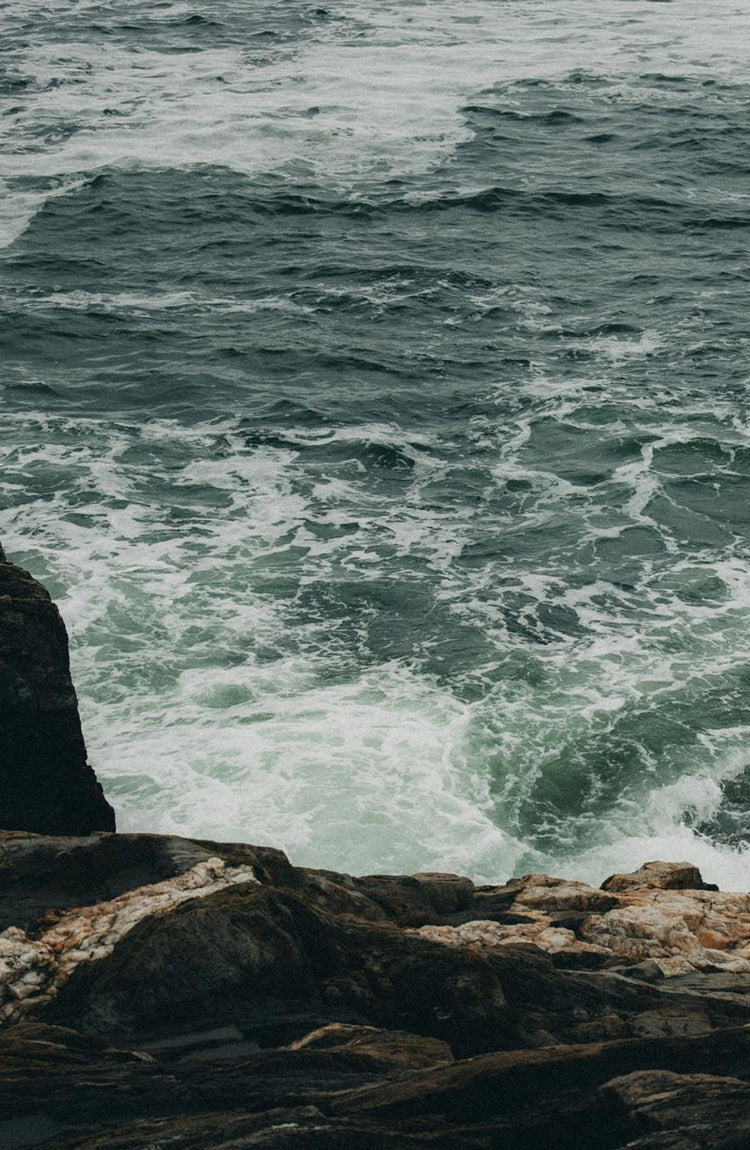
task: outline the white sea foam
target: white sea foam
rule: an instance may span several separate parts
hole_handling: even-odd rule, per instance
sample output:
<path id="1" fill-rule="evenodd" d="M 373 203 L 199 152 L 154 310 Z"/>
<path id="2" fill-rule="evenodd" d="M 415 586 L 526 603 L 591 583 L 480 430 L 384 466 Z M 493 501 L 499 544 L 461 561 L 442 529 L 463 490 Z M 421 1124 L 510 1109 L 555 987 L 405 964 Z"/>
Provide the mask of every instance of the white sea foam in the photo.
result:
<path id="1" fill-rule="evenodd" d="M 518 590 L 528 596 L 529 623 L 542 603 L 574 609 L 587 628 L 586 642 L 549 646 L 536 652 L 546 687 L 510 678 L 480 703 L 461 703 L 452 691 L 396 662 L 352 673 L 329 618 L 289 624 L 283 595 L 266 593 L 258 578 L 274 580 L 289 546 L 308 550 L 305 579 L 326 579 L 334 563 L 364 571 L 388 536 L 406 560 L 422 555 L 441 576 L 441 597 L 461 617 L 486 619 L 489 634 L 501 634 L 504 590 L 496 587 L 492 564 L 462 576 L 454 561 L 466 539 L 467 523 L 421 505 L 419 472 L 415 469 L 411 498 L 396 506 L 371 494 L 369 517 L 360 490 L 337 479 L 320 483 L 304 497 L 297 488 L 298 451 L 290 444 L 311 442 L 306 428 L 289 434 L 290 447 L 247 446 L 231 420 L 188 428 L 170 420 L 103 428 L 93 421 L 22 415 L 12 438 L 29 442 L 5 454 L 4 477 L 9 483 L 41 467 L 59 478 L 43 527 L 31 504 L 0 515 L 0 535 L 23 562 L 25 544 L 39 574 L 49 568 L 69 591 L 60 601 L 72 635 L 74 665 L 92 757 L 121 813 L 122 827 L 274 841 L 288 848 L 297 860 L 358 870 L 452 867 L 493 882 L 517 869 L 555 869 L 599 882 L 606 872 L 638 865 L 646 857 L 685 855 L 705 866 L 706 877 L 730 887 L 747 883 L 747 855 L 705 841 L 683 819 L 689 809 L 697 822 L 712 816 L 721 797 L 720 782 L 741 770 L 747 731 L 722 732 L 685 756 L 684 777 L 633 793 L 612 810 L 607 824 L 592 824 L 587 849 L 530 850 L 514 821 L 550 760 L 585 731 L 594 739 L 631 707 L 684 690 L 698 643 L 704 679 L 730 672 L 746 643 L 741 624 L 750 596 L 746 564 L 730 558 L 714 571 L 728 591 L 718 610 L 682 600 L 674 591 L 644 593 L 644 604 L 672 634 L 690 633 L 691 645 L 662 650 L 641 631 L 624 600 L 621 625 L 613 625 L 611 585 L 561 586 L 555 570 L 519 573 Z M 191 532 L 164 532 L 160 507 L 140 495 L 165 483 L 165 502 L 196 490 L 223 500 L 195 513 Z M 382 423 L 357 429 L 330 429 L 311 440 L 394 444 L 416 456 L 431 444 Z M 356 533 L 321 541 L 309 532 L 309 522 L 348 522 L 347 502 L 359 509 Z M 72 513 L 79 490 L 100 493 L 85 519 Z M 157 448 L 150 465 L 127 457 L 140 444 Z M 500 793 L 488 770 L 502 757 L 506 783 Z M 687 559 L 672 568 L 678 584 Z M 182 450 L 185 462 L 175 469 L 173 453 Z M 510 436 L 520 452 L 528 441 Z"/>
<path id="2" fill-rule="evenodd" d="M 650 747 L 639 747 L 640 776 L 602 818 L 573 816 L 547 854 L 527 825 L 544 774 L 612 733 L 621 719 L 678 698 L 696 669 L 719 692 L 745 659 L 750 583 L 745 556 L 731 543 L 720 558 L 679 560 L 679 531 L 653 512 L 667 487 L 658 452 L 708 436 L 730 450 L 748 444 L 748 426 L 732 403 L 715 394 L 710 411 L 655 387 L 628 396 L 629 417 L 607 431 L 648 440 L 601 480 L 623 492 L 615 518 L 600 485 L 574 475 L 561 474 L 535 440 L 544 424 L 600 435 L 585 411 L 592 393 L 610 407 L 624 397 L 618 367 L 649 368 L 676 333 L 564 337 L 554 329 L 542 287 L 518 285 L 471 293 L 459 322 L 482 320 L 497 306 L 517 313 L 519 329 L 592 355 L 602 379 L 532 370 L 518 389 L 534 406 L 513 422 L 503 393 L 497 418 L 478 419 L 466 433 L 492 454 L 484 492 L 456 512 L 430 493 L 462 465 L 448 443 L 380 421 L 351 427 L 281 428 L 278 446 L 250 446 L 233 418 L 188 428 L 167 420 L 115 424 L 31 414 L 8 417 L 1 455 L 9 508 L 0 513 L 0 535 L 9 551 L 50 581 L 71 630 L 74 665 L 92 758 L 118 808 L 122 827 L 276 842 L 296 860 L 356 870 L 454 868 L 494 882 L 520 868 L 562 871 L 594 881 L 653 857 L 689 857 L 724 887 L 750 886 L 748 853 L 710 843 L 693 828 L 716 815 L 723 783 L 745 768 L 746 729 L 712 731 L 658 773 Z M 302 42 L 253 55 L 243 46 L 207 47 L 186 57 L 136 43 L 45 40 L 44 27 L 13 49 L 14 69 L 30 81 L 5 122 L 3 160 L 5 205 L 0 244 L 14 242 L 49 196 L 67 193 L 98 169 L 221 165 L 245 175 L 286 174 L 367 199 L 374 181 L 431 172 L 472 136 L 464 104 L 521 109 L 520 80 L 562 83 L 575 72 L 609 82 L 613 100 L 660 99 L 649 72 L 743 81 L 750 9 L 731 0 L 714 0 L 708 36 L 704 0 L 672 5 L 582 0 L 557 1 L 431 0 L 429 4 L 348 5 Z M 415 580 L 434 575 L 435 603 L 495 643 L 482 699 L 398 659 L 358 664 L 338 630 L 366 624 L 298 607 L 298 592 L 367 578 L 395 555 Z M 94 312 L 307 310 L 285 298 L 237 299 L 185 291 L 105 293 L 80 289 L 24 298 L 25 307 Z M 672 555 L 669 582 L 647 556 L 620 586 L 600 580 L 581 558 L 586 549 L 621 547 L 633 527 Z M 393 448 L 409 461 L 409 480 L 397 501 L 363 485 L 362 447 Z M 418 293 L 406 280 L 346 289 L 320 283 L 321 297 L 343 292 L 375 310 Z M 351 447 L 351 469 L 304 468 L 303 452 L 314 444 Z M 68 0 L 24 1 L 0 17 L 10 28 L 21 13 L 67 14 Z M 715 603 L 684 593 L 692 578 L 716 580 Z M 522 564 L 498 547 L 520 535 L 530 551 Z M 593 758 L 587 785 L 594 801 L 604 784 Z M 546 188 L 550 178 L 542 158 L 527 178 Z M 444 195 L 443 186 L 419 191 L 422 202 Z M 45 502 L 23 502 L 34 483 Z M 156 19 L 191 11 L 176 4 Z"/>
<path id="3" fill-rule="evenodd" d="M 310 32 L 294 52 L 283 46 L 262 62 L 240 47 L 204 47 L 188 59 L 134 43 L 45 40 L 43 34 L 16 43 L 13 33 L 20 19 L 36 11 L 34 0 L 26 0 L 4 17 L 12 66 L 33 86 L 15 101 L 4 136 L 1 175 L 11 180 L 89 173 L 109 165 L 166 166 L 220 165 L 247 174 L 283 170 L 338 184 L 428 171 L 471 135 L 461 108 L 474 94 L 519 80 L 560 79 L 574 72 L 621 78 L 622 84 L 639 86 L 644 72 L 676 74 L 676 62 L 693 74 L 745 75 L 742 46 L 750 34 L 750 11 L 735 0 L 718 0 L 712 5 L 711 38 L 707 44 L 704 2 L 695 0 L 672 10 L 628 0 L 614 8 L 604 0 L 568 0 L 561 25 L 557 2 L 500 4 L 475 0 L 457 9 L 446 1 L 371 8 L 349 3 L 337 10 L 342 19 Z M 0 236 L 7 243 L 16 237 L 42 199 L 13 186 Z M 50 141 L 30 150 L 27 137 L 41 133 Z M 159 15 L 166 20 L 184 11 L 178 4 Z M 649 100 L 656 98 L 646 79 Z M 513 94 L 503 97 L 512 108 Z"/>

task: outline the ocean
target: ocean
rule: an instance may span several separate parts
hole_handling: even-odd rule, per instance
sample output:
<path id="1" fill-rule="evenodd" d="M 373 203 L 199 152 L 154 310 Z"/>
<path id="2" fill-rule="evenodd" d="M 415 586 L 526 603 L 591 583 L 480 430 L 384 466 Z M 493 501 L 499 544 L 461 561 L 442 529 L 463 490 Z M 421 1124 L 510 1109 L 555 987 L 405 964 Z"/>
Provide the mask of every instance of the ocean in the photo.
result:
<path id="1" fill-rule="evenodd" d="M 0 536 L 10 557 L 45 581 L 65 615 L 90 758 L 124 829 L 280 845 L 298 863 L 362 872 L 456 870 L 488 883 L 537 870 L 594 881 L 654 858 L 693 861 L 724 888 L 750 887 L 750 434 L 748 395 L 750 6 L 737 0 L 349 0 L 45 0 L 0 6 Z"/>

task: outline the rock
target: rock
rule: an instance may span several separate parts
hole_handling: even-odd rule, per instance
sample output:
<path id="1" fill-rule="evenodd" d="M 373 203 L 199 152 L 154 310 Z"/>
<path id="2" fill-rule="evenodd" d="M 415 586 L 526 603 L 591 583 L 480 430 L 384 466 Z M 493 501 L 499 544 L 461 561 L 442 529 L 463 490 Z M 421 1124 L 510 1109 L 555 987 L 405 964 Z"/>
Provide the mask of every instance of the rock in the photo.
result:
<path id="1" fill-rule="evenodd" d="M 547 914 L 554 914 L 562 912 L 574 912 L 586 914 L 598 914 L 605 913 L 618 905 L 618 899 L 580 882 L 556 879 L 543 874 L 533 874 L 525 876 L 514 884 L 515 896 L 513 904 L 514 908 L 521 907 Z"/>
<path id="2" fill-rule="evenodd" d="M 119 1131 L 90 1136 L 81 1141 L 79 1134 L 73 1139 L 56 1140 L 54 1146 L 59 1150 L 137 1150 L 162 1150 L 261 1150 L 403 1150 L 417 1150 L 425 1145 L 423 1140 L 405 1133 L 391 1132 L 364 1122 L 332 1121 L 313 1106 L 273 1110 L 259 1114 L 228 1112 L 135 1123 Z M 437 1150 L 462 1150 L 475 1150 L 477 1144 L 455 1141 L 439 1143 L 431 1140 L 429 1144 Z"/>
<path id="3" fill-rule="evenodd" d="M 58 914 L 50 913 L 48 928 L 33 936 L 16 927 L 7 928 L 0 936 L 0 1024 L 18 1018 L 29 1010 L 47 1004 L 81 965 L 103 959 L 111 954 L 117 945 L 142 919 L 155 914 L 163 914 L 187 900 L 194 900 L 232 885 L 257 881 L 251 867 L 230 868 L 220 858 L 208 858 L 177 877 L 160 883 L 125 892 L 113 900 Z"/>
<path id="4" fill-rule="evenodd" d="M 474 946 L 487 953 L 499 947 L 516 945 L 520 942 L 532 943 L 550 954 L 558 956 L 564 953 L 568 960 L 567 965 L 586 969 L 603 965 L 610 957 L 610 951 L 602 947 L 579 941 L 573 931 L 551 924 L 542 915 L 536 921 L 508 924 L 491 921 L 470 921 L 459 926 L 426 926 L 419 929 L 420 935 L 453 947 Z"/>
<path id="5" fill-rule="evenodd" d="M 676 1150 L 693 1150 L 707 1146 L 714 1150 L 739 1150 L 750 1145 L 750 1085 L 736 1078 L 697 1074 L 678 1074 L 664 1070 L 636 1071 L 612 1080 L 601 1089 L 607 1101 L 616 1100 L 623 1108 L 636 1131 L 643 1131 L 643 1135 L 627 1143 L 627 1147 L 654 1150 L 667 1146 Z"/>
<path id="6" fill-rule="evenodd" d="M 731 1111 L 745 1087 L 717 1080 L 750 1078 L 750 976 L 742 968 L 750 921 L 748 895 L 648 886 L 614 893 L 536 874 L 484 889 L 453 875 L 355 877 L 294 867 L 279 850 L 158 836 L 97 834 L 70 838 L 8 832 L 0 835 L 0 971 L 5 1029 L 0 1032 L 0 1142 L 1 1146 L 112 1147 L 339 1147 L 346 1149 L 431 1146 L 432 1150 L 572 1150 L 661 1145 L 687 1149 L 720 1094 Z M 670 1079 L 661 1091 L 653 1077 L 625 1087 L 618 1079 L 654 1073 L 695 1078 L 690 1089 Z"/>
<path id="7" fill-rule="evenodd" d="M 293 868 L 282 851 L 271 848 L 255 848 L 241 844 L 204 843 L 172 836 L 96 833 L 83 837 L 59 837 L 0 831 L 0 931 L 10 926 L 35 930 L 38 919 L 52 908 L 57 912 L 111 900 L 129 891 L 179 876 L 199 864 L 218 857 L 230 867 L 250 867 L 261 882 L 291 886 L 305 884 L 305 873 Z"/>
<path id="8" fill-rule="evenodd" d="M 721 892 L 701 880 L 700 873 L 686 864 L 650 863 L 627 879 L 621 891 L 595 889 L 583 883 L 555 879 L 545 875 L 529 875 L 498 888 L 486 888 L 473 894 L 465 911 L 419 928 L 421 934 L 445 945 L 479 947 L 484 951 L 528 941 L 552 955 L 558 968 L 588 970 L 630 964 L 641 969 L 635 976 L 648 981 L 671 978 L 703 970 L 750 975 L 750 895 Z M 494 908 L 491 918 L 482 914 L 486 905 Z M 642 874 L 645 886 L 630 883 Z"/>
<path id="9" fill-rule="evenodd" d="M 656 1034 L 698 1033 L 750 1017 L 750 1002 L 727 1001 L 722 995 L 671 992 L 609 972 L 571 972 L 556 970 L 549 956 L 534 946 L 478 947 L 471 942 L 450 947 L 388 923 L 372 923 L 334 914 L 301 894 L 228 879 L 225 889 L 198 891 L 200 897 L 174 903 L 138 921 L 110 952 L 99 957 L 94 946 L 84 951 L 92 960 L 78 963 L 66 981 L 56 980 L 57 996 L 43 1012 L 47 1019 L 96 1033 L 145 1036 L 172 1026 L 206 1026 L 241 1020 L 243 1025 L 279 1033 L 288 1018 L 316 1013 L 329 1021 L 407 1031 L 449 1043 L 461 1057 L 494 1049 Z"/>
<path id="10" fill-rule="evenodd" d="M 474 891 L 474 884 L 467 878 L 451 874 L 431 874 L 425 873 L 408 876 L 368 876 L 353 880 L 357 891 L 379 906 L 390 920 L 405 926 L 415 926 L 435 921 L 444 915 L 454 914 L 468 907 Z"/>
<path id="11" fill-rule="evenodd" d="M 351 1051 L 374 1061 L 385 1070 L 397 1070 L 420 1069 L 453 1061 L 453 1054 L 448 1044 L 439 1040 L 416 1035 L 401 1031 L 390 1031 L 367 1026 L 357 1026 L 335 1023 L 315 1030 L 291 1045 L 288 1049 L 330 1049 Z"/>
<path id="12" fill-rule="evenodd" d="M 714 884 L 705 884 L 698 868 L 688 863 L 671 863 L 656 861 L 646 863 L 638 870 L 630 874 L 615 874 L 606 879 L 600 888 L 605 891 L 622 892 L 633 890 L 657 889 L 668 890 L 706 890 L 715 891 L 719 888 Z"/>
<path id="13" fill-rule="evenodd" d="M 705 1089 L 706 1115 L 721 1081 L 725 1100 L 741 1101 L 746 1085 L 731 1081 L 750 1072 L 750 1030 L 742 1028 L 692 1039 L 649 1040 L 506 1052 L 423 1070 L 386 1071 L 349 1046 L 316 1048 L 316 1039 L 295 1049 L 265 1050 L 235 1058 L 179 1058 L 168 1063 L 137 1050 L 117 1048 L 60 1028 L 23 1024 L 0 1035 L 0 1140 L 5 1150 L 14 1150 L 41 1128 L 55 1147 L 88 1148 L 184 1147 L 193 1150 L 293 1145 L 347 1148 L 428 1146 L 445 1150 L 507 1147 L 511 1150 L 573 1150 L 627 1146 L 643 1135 L 644 1128 L 671 1135 L 685 1126 L 686 1107 L 697 1116 Z M 692 1088 L 677 1105 L 676 1079 L 691 1075 Z M 697 1068 L 709 1063 L 717 1073 L 707 1077 Z M 391 1036 L 396 1047 L 410 1036 Z"/>
<path id="14" fill-rule="evenodd" d="M 115 816 L 87 759 L 75 693 L 70 675 L 67 633 L 61 618 L 47 591 L 27 572 L 4 561 L 0 563 L 0 826 L 4 829 L 73 835 L 115 829 Z"/>
<path id="15" fill-rule="evenodd" d="M 64 1028 L 24 1024 L 8 1029 L 0 1038 L 0 1145 L 6 1150 L 26 1144 L 36 1127 L 59 1144 L 65 1130 L 73 1146 L 81 1144 L 87 1131 L 107 1126 L 106 1143 L 123 1137 L 123 1145 L 145 1145 L 134 1136 L 148 1130 L 153 1137 L 162 1136 L 171 1144 L 179 1136 L 204 1139 L 187 1145 L 213 1146 L 218 1129 L 245 1135 L 283 1123 L 297 1124 L 301 1115 L 313 1115 L 318 1126 L 329 1127 L 320 1110 L 307 1104 L 310 1098 L 323 1102 L 329 1093 L 350 1090 L 390 1072 L 394 1067 L 355 1049 L 265 1050 L 228 1058 L 222 1051 L 215 1057 L 165 1059 L 99 1042 Z M 392 1046 L 406 1048 L 409 1036 L 396 1036 Z M 363 1124 L 336 1121 L 335 1126 L 361 1128 Z M 252 1118 L 246 1111 L 264 1111 Z M 384 1050 L 389 1036 L 381 1035 Z M 99 1135 L 90 1137 L 95 1146 Z"/>
<path id="16" fill-rule="evenodd" d="M 613 954 L 639 962 L 654 960 L 667 977 L 703 969 L 750 974 L 750 895 L 733 894 L 703 890 L 647 888 L 627 892 L 620 896 L 620 904 L 604 915 L 588 918 L 580 926 L 578 934 L 582 940 L 608 950 Z"/>
<path id="17" fill-rule="evenodd" d="M 392 1120 L 412 1120 L 429 1113 L 457 1121 L 510 1117 L 551 1105 L 556 1109 L 563 1098 L 584 1097 L 619 1076 L 639 1070 L 670 1070 L 680 1074 L 696 1074 L 709 1065 L 718 1073 L 745 1078 L 750 1074 L 750 1027 L 741 1027 L 696 1037 L 680 1037 L 551 1047 L 533 1051 L 509 1051 L 489 1054 L 442 1067 L 417 1072 L 393 1082 L 363 1087 L 331 1100 L 329 1111 L 335 1114 L 369 1114 Z"/>
<path id="18" fill-rule="evenodd" d="M 674 988 L 607 969 L 615 954 L 632 946 L 617 914 L 642 922 L 655 947 L 654 899 L 717 900 L 735 913 L 734 931 L 742 930 L 744 896 L 705 892 L 650 891 L 619 896 L 605 896 L 581 884 L 520 880 L 513 884 L 513 899 L 529 899 L 521 922 L 477 921 L 450 926 L 457 904 L 486 906 L 493 897 L 451 876 L 425 879 L 399 875 L 391 883 L 293 868 L 281 852 L 235 844 L 211 844 L 169 837 L 96 835 L 71 840 L 11 833 L 0 837 L 7 865 L 0 872 L 0 913 L 7 928 L 0 938 L 3 1017 L 20 1019 L 42 1011 L 46 1019 L 98 1033 L 148 1036 L 174 1026 L 197 1028 L 235 1024 L 279 1042 L 294 1041 L 323 1021 L 407 1031 L 452 1045 L 460 1057 L 490 1050 L 647 1035 L 697 1033 L 750 1016 L 750 996 Z M 405 927 L 398 923 L 429 915 L 436 925 Z M 615 908 L 590 914 L 568 906 L 611 905 Z M 585 936 L 600 929 L 601 943 Z M 660 962 L 678 962 L 678 951 Z M 710 920 L 718 930 L 718 907 Z"/>
<path id="19" fill-rule="evenodd" d="M 332 915 L 302 894 L 249 883 L 183 903 L 137 923 L 109 955 L 81 966 L 61 989 L 49 1015 L 60 1023 L 70 1021 L 91 1032 L 145 1033 L 169 1025 L 241 1019 L 259 1023 L 310 1010 L 328 1014 L 328 1019 L 410 1031 L 445 1040 L 448 1033 L 463 1048 L 485 1048 L 502 1033 L 507 1009 L 497 972 L 478 955 L 452 951 L 425 939 L 410 937 L 394 926 Z"/>

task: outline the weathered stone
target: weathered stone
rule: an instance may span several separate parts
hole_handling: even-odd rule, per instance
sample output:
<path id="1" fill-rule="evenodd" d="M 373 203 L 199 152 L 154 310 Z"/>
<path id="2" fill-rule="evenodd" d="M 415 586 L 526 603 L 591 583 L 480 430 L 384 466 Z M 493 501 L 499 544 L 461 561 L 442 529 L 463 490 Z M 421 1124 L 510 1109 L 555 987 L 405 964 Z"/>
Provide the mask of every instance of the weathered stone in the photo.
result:
<path id="1" fill-rule="evenodd" d="M 637 1071 L 611 1081 L 601 1089 L 608 1101 L 615 1099 L 627 1112 L 627 1116 L 635 1131 L 643 1131 L 642 1136 L 626 1143 L 629 1148 L 656 1150 L 666 1145 L 676 1150 L 692 1150 L 705 1147 L 715 1150 L 739 1150 L 750 1145 L 750 1085 L 736 1078 L 714 1076 L 700 1073 L 683 1075 L 664 1070 Z"/>
<path id="2" fill-rule="evenodd" d="M 387 917 L 400 925 L 415 926 L 437 921 L 444 915 L 456 913 L 468 907 L 474 891 L 473 883 L 467 878 L 450 874 L 425 874 L 406 876 L 367 876 L 353 880 L 357 891 L 382 908 Z"/>
<path id="3" fill-rule="evenodd" d="M 581 882 L 556 879 L 543 874 L 528 875 L 517 881 L 513 908 L 522 907 L 550 914 L 556 914 L 562 912 L 574 912 L 590 914 L 605 913 L 617 905 L 617 899 Z"/>
<path id="4" fill-rule="evenodd" d="M 718 1074 L 729 1074 L 744 1078 L 750 1075 L 750 1027 L 741 1027 L 694 1037 L 678 1037 L 551 1047 L 538 1050 L 497 1052 L 412 1074 L 395 1082 L 359 1088 L 330 1102 L 330 1112 L 338 1114 L 368 1113 L 400 1120 L 436 1113 L 455 1120 L 490 1118 L 539 1107 L 567 1095 L 583 1094 L 635 1070 L 659 1069 L 694 1075 L 709 1065 Z"/>
<path id="5" fill-rule="evenodd" d="M 34 937 L 19 928 L 11 927 L 0 934 L 0 1024 L 19 1018 L 31 1008 L 38 1008 L 48 1002 L 82 964 L 104 959 L 137 923 L 148 916 L 169 911 L 186 900 L 199 898 L 238 883 L 257 882 L 252 869 L 247 867 L 230 868 L 219 858 L 208 858 L 178 877 L 123 893 L 114 900 L 50 916 L 48 928 Z"/>
<path id="6" fill-rule="evenodd" d="M 660 861 L 646 863 L 636 871 L 629 874 L 615 874 L 606 879 L 600 889 L 619 893 L 632 890 L 658 889 L 669 890 L 703 890 L 714 891 L 719 889 L 715 884 L 706 884 L 698 868 L 689 863 L 672 863 Z"/>
<path id="7" fill-rule="evenodd" d="M 96 830 L 115 830 L 114 814 L 87 760 L 75 693 L 70 675 L 67 634 L 62 619 L 46 590 L 25 570 L 0 561 L 0 827 L 54 834 L 86 834 Z"/>
<path id="8" fill-rule="evenodd" d="M 111 900 L 129 891 L 179 876 L 198 864 L 217 857 L 231 867 L 251 867 L 259 881 L 292 887 L 305 885 L 305 872 L 291 866 L 284 853 L 276 849 L 235 844 L 204 843 L 173 836 L 97 833 L 82 837 L 60 837 L 0 831 L 0 931 L 11 925 L 28 930 L 35 928 L 37 920 L 52 908 L 61 911 Z"/>
<path id="9" fill-rule="evenodd" d="M 750 975 L 750 895 L 721 892 L 700 880 L 700 886 L 673 886 L 669 883 L 688 882 L 685 864 L 653 863 L 636 873 L 646 875 L 646 886 L 640 888 L 626 884 L 621 892 L 599 890 L 582 883 L 554 879 L 544 875 L 528 875 L 492 892 L 475 892 L 466 911 L 419 928 L 423 936 L 450 946 L 478 945 L 483 952 L 520 942 L 531 942 L 552 955 L 560 968 L 584 970 L 626 964 L 641 966 L 635 977 L 645 977 L 643 963 L 652 963 L 650 979 L 678 976 L 706 969 Z M 483 904 L 494 896 L 503 909 L 487 920 L 482 915 Z"/>
<path id="10" fill-rule="evenodd" d="M 448 1044 L 437 1039 L 416 1035 L 401 1031 L 394 1031 L 371 1027 L 334 1023 L 316 1030 L 290 1045 L 289 1049 L 332 1049 L 352 1052 L 374 1061 L 385 1070 L 403 1071 L 413 1069 L 420 1069 L 453 1061 L 453 1054 Z"/>
<path id="11" fill-rule="evenodd" d="M 407 1030 L 443 1039 L 449 1032 L 460 1042 L 485 1048 L 502 1029 L 507 1011 L 498 973 L 479 956 L 450 950 L 427 940 L 410 937 L 392 925 L 371 923 L 331 915 L 301 894 L 246 884 L 176 906 L 167 914 L 152 915 L 133 928 L 109 956 L 80 968 L 59 994 L 52 1016 L 57 1020 L 71 1020 L 91 1031 L 145 1032 L 172 1024 L 238 1018 L 261 1020 L 302 1010 L 327 1011 L 329 1019 Z"/>
<path id="12" fill-rule="evenodd" d="M 747 942 L 748 896 L 709 891 L 651 888 L 612 893 L 536 875 L 480 891 L 452 876 L 355 877 L 292 867 L 282 852 L 236 844 L 213 844 L 167 837 L 95 835 L 65 840 L 11 832 L 1 836 L 0 908 L 9 927 L 0 936 L 7 1017 L 27 1019 L 0 1034 L 0 1115 L 15 1107 L 13 1120 L 0 1118 L 0 1145 L 19 1148 L 49 1138 L 56 1147 L 184 1147 L 188 1150 L 255 1147 L 431 1147 L 435 1150 L 575 1150 L 636 1145 L 689 1147 L 696 1123 L 686 1125 L 688 1089 L 660 1109 L 655 1094 L 637 1103 L 609 1080 L 644 1071 L 710 1076 L 705 1088 L 709 1110 L 718 1077 L 750 1078 L 750 1027 L 730 1028 L 750 1015 L 750 973 L 695 967 L 714 952 L 735 963 Z M 638 963 L 623 953 L 644 945 L 665 953 Z M 589 960 L 619 969 L 575 969 Z M 485 908 L 495 919 L 460 920 Z M 660 978 L 669 962 L 687 972 Z M 693 1082 L 696 1107 L 705 1084 Z"/>
<path id="13" fill-rule="evenodd" d="M 619 905 L 603 915 L 586 919 L 579 928 L 579 938 L 608 950 L 613 954 L 639 962 L 649 959 L 656 961 L 666 976 L 686 973 L 691 969 L 720 969 L 729 972 L 750 973 L 750 896 L 703 890 L 648 888 L 644 890 L 631 890 L 619 896 Z"/>

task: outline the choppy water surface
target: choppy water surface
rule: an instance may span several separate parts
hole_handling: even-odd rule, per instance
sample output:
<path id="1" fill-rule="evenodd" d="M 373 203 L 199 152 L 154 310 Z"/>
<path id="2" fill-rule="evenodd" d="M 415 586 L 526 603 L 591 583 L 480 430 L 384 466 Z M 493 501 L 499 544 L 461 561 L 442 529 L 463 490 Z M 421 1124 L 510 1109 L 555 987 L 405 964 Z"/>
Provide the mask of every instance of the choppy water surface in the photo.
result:
<path id="1" fill-rule="evenodd" d="M 18 1 L 2 4 L 0 292 L 2 537 L 13 556 L 46 579 L 67 617 L 90 754 L 125 829 L 172 831 L 280 844 L 298 861 L 360 871 L 454 868 L 491 881 L 542 867 L 593 879 L 653 857 L 690 858 L 726 887 L 750 884 L 750 439 L 748 427 L 748 5 L 738 0 L 401 0 L 396 4 L 292 0 Z"/>

